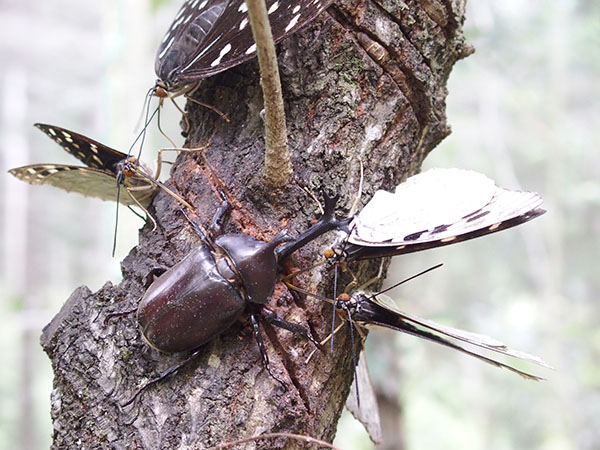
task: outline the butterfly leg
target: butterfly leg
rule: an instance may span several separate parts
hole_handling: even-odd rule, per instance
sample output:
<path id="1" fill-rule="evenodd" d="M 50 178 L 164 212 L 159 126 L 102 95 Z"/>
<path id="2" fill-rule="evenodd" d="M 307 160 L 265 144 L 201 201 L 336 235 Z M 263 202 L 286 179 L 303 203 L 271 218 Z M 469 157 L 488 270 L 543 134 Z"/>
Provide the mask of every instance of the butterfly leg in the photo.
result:
<path id="1" fill-rule="evenodd" d="M 153 225 L 153 227 L 152 231 L 155 231 L 157 228 L 157 223 L 153 216 L 149 213 L 149 212 L 138 200 L 134 194 L 133 196 L 133 192 L 137 191 L 135 187 L 126 187 L 126 189 L 130 197 L 135 203 L 138 207 L 142 209 L 146 215 L 146 217 L 150 219 Z M 147 186 L 143 188 L 147 189 Z"/>
<path id="2" fill-rule="evenodd" d="M 185 94 L 185 98 L 190 101 L 208 109 L 216 113 L 224 120 L 229 124 L 230 120 L 227 115 L 222 112 L 215 107 L 201 102 L 194 98 L 192 96 L 199 86 L 199 82 L 192 90 Z M 188 131 L 189 133 L 189 128 Z"/>

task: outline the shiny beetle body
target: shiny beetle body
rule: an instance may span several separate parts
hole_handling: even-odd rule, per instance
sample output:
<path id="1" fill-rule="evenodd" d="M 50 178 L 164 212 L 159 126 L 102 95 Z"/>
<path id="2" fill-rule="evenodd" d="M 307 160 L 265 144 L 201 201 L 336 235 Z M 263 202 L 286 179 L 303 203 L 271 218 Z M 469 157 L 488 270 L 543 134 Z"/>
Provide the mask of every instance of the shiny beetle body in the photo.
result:
<path id="1" fill-rule="evenodd" d="M 231 326 L 243 313 L 247 302 L 265 304 L 273 291 L 277 278 L 278 271 L 275 250 L 278 245 L 289 239 L 285 233 L 280 233 L 270 242 L 263 242 L 242 234 L 228 234 L 217 237 L 213 245 L 214 253 L 205 244 L 195 248 L 181 261 L 161 275 L 149 288 L 138 306 L 137 319 L 145 339 L 152 347 L 165 352 L 177 352 L 195 349 L 212 339 Z"/>
<path id="2" fill-rule="evenodd" d="M 178 263 L 166 271 L 150 285 L 137 308 L 137 319 L 143 336 L 150 346 L 163 352 L 172 353 L 194 350 L 193 354 L 156 378 L 144 383 L 122 407 L 132 403 L 143 390 L 173 373 L 195 357 L 201 346 L 227 330 L 246 310 L 249 314 L 250 323 L 262 357 L 264 367 L 271 376 L 284 386 L 284 382 L 272 372 L 259 328 L 259 320 L 264 319 L 277 326 L 305 337 L 318 346 L 320 345 L 304 327 L 284 320 L 263 308 L 273 293 L 279 274 L 278 262 L 309 242 L 328 231 L 336 229 L 347 229 L 348 220 L 339 221 L 335 217 L 335 205 L 338 198 L 325 195 L 324 212 L 319 221 L 295 239 L 289 238 L 285 229 L 268 242 L 264 242 L 244 234 L 224 234 L 214 238 L 194 222 L 182 211 L 203 242 Z M 221 222 L 230 206 L 224 199 L 223 205 L 217 210 L 210 231 L 220 235 Z"/>

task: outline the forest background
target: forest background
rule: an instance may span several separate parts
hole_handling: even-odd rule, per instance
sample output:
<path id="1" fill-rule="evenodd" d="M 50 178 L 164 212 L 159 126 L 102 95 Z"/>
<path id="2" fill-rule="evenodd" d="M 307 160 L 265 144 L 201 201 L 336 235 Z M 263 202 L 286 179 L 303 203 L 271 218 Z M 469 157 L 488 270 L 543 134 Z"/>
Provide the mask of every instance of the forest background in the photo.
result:
<path id="1" fill-rule="evenodd" d="M 456 65 L 449 80 L 448 119 L 454 132 L 427 157 L 424 167 L 458 167 L 481 171 L 505 187 L 535 190 L 544 197 L 547 214 L 523 227 L 467 243 L 396 258 L 388 279 L 391 283 L 441 261 L 445 267 L 392 293 L 404 310 L 451 325 L 497 337 L 513 347 L 539 354 L 557 370 L 540 374 L 549 380 L 536 384 L 416 339 L 383 331 L 371 333 L 366 347 L 372 376 L 380 394 L 400 405 L 398 432 L 407 449 L 595 449 L 600 447 L 600 285 L 596 260 L 600 252 L 600 178 L 600 82 L 600 4 L 591 0 L 521 1 L 476 0 L 469 3 L 465 33 L 477 52 Z M 157 46 L 180 5 L 180 1 L 110 0 L 89 3 L 70 0 L 0 0 L 0 174 L 0 249 L 0 355 L 0 448 L 48 448 L 51 434 L 50 410 L 51 367 L 38 342 L 41 331 L 76 287 L 84 284 L 97 291 L 106 280 L 120 281 L 119 262 L 136 242 L 141 220 L 122 210 L 116 258 L 110 258 L 115 206 L 48 188 L 31 187 L 5 174 L 9 168 L 36 162 L 74 163 L 73 159 L 31 125 L 36 121 L 71 128 L 125 152 L 133 139 L 145 92 L 154 82 L 153 62 Z M 336 444 L 347 450 L 373 448 L 359 425 L 344 415 Z M 167 106 L 161 119 L 171 136 L 179 136 L 179 114 Z M 154 132 L 145 149 L 169 145 Z M 155 157 L 146 151 L 145 161 Z"/>

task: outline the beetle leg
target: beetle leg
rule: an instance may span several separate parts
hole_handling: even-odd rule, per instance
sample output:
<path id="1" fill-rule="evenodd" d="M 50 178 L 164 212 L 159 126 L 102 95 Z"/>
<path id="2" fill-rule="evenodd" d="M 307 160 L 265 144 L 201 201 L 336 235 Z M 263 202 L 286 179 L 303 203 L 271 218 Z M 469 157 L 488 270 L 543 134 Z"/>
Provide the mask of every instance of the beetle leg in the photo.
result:
<path id="1" fill-rule="evenodd" d="M 219 190 L 222 200 L 222 204 L 218 207 L 215 213 L 211 223 L 210 229 L 213 235 L 213 237 L 222 234 L 223 223 L 226 215 L 231 208 L 231 204 L 227 200 L 224 193 Z"/>
<path id="2" fill-rule="evenodd" d="M 280 318 L 274 313 L 266 308 L 263 308 L 263 317 L 270 323 L 274 325 L 287 330 L 293 333 L 298 334 L 311 341 L 319 350 L 323 351 L 323 350 L 320 344 L 312 335 L 309 330 L 298 324 L 292 323 Z"/>
<path id="3" fill-rule="evenodd" d="M 339 196 L 330 196 L 324 192 L 324 212 L 320 219 L 312 226 L 293 241 L 280 247 L 276 250 L 276 254 L 279 261 L 287 257 L 292 253 L 323 234 L 332 230 L 339 230 L 348 231 L 348 225 L 351 219 L 338 220 L 335 216 L 335 207 Z"/>
<path id="4" fill-rule="evenodd" d="M 183 367 L 195 359 L 202 349 L 200 349 L 195 351 L 187 358 L 181 362 L 169 368 L 162 373 L 158 376 L 148 381 L 140 386 L 129 399 L 125 402 L 120 404 L 121 408 L 127 406 L 133 402 L 141 393 L 149 387 L 161 381 L 176 372 Z"/>
<path id="5" fill-rule="evenodd" d="M 214 252 L 215 248 L 209 235 L 207 231 L 199 224 L 193 221 L 183 209 L 179 209 L 179 210 L 190 224 L 205 246 Z"/>
<path id="6" fill-rule="evenodd" d="M 281 384 L 285 390 L 286 386 L 285 383 L 272 372 L 270 366 L 268 355 L 260 332 L 258 321 L 258 315 L 253 312 L 250 316 L 254 336 L 256 340 L 263 360 L 263 364 L 269 375 Z"/>
<path id="7" fill-rule="evenodd" d="M 144 285 L 146 289 L 150 287 L 150 286 L 154 281 L 168 270 L 168 268 L 160 267 L 156 267 L 152 269 L 151 269 L 144 278 Z"/>

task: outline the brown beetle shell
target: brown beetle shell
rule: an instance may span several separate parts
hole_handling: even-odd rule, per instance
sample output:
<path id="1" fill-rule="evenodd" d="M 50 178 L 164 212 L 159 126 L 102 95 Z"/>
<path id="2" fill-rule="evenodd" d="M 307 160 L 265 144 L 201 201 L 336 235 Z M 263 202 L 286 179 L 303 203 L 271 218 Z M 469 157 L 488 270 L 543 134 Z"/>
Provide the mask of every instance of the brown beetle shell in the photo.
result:
<path id="1" fill-rule="evenodd" d="M 143 297 L 138 308 L 137 317 L 144 338 L 152 347 L 165 352 L 177 352 L 195 349 L 212 339 L 230 327 L 241 315 L 245 306 L 245 301 L 237 290 L 219 271 L 212 254 L 206 247 L 200 246 L 191 251 L 185 258 L 167 271 L 152 284 Z"/>

